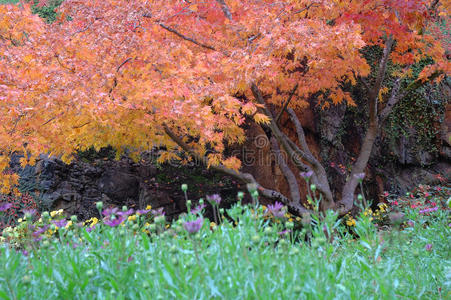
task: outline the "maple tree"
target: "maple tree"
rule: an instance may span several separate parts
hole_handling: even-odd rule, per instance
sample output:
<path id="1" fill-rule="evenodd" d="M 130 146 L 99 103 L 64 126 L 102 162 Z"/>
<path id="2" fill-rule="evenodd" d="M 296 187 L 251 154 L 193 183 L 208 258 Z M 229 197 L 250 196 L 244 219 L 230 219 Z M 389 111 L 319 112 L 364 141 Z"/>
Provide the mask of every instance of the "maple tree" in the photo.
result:
<path id="1" fill-rule="evenodd" d="M 300 171 L 312 171 L 312 181 L 323 196 L 322 209 L 335 208 L 343 214 L 352 208 L 358 181 L 357 175 L 364 172 L 380 125 L 407 91 L 432 80 L 440 80 L 450 72 L 450 64 L 446 57 L 446 45 L 435 27 L 439 20 L 448 22 L 450 1 L 424 0 L 289 0 L 281 1 L 251 0 L 153 1 L 101 0 L 65 0 L 58 9 L 58 19 L 50 26 L 31 13 L 31 5 L 23 0 L 17 5 L 0 5 L 0 153 L 1 189 L 7 192 L 17 181 L 17 175 L 8 172 L 10 155 L 17 152 L 28 153 L 22 160 L 23 164 L 33 164 L 40 153 L 49 153 L 70 162 L 75 151 L 112 146 L 121 154 L 126 148 L 135 159 L 143 151 L 159 145 L 167 148 L 158 160 L 183 159 L 180 150 L 199 160 L 209 167 L 234 177 L 245 183 L 254 183 L 263 196 L 282 201 L 300 213 L 309 211 L 302 205 L 299 184 L 290 163 Z M 369 125 L 359 154 L 340 196 L 332 194 L 325 169 L 308 147 L 302 126 L 295 112 L 306 108 L 308 98 L 314 96 L 323 109 L 339 103 L 356 104 L 342 86 L 363 81 L 367 88 Z M 240 159 L 224 155 L 227 146 L 245 141 L 246 133 L 242 125 L 251 120 L 263 126 L 268 133 L 275 153 L 287 152 L 290 164 L 282 158 L 277 161 L 290 187 L 290 196 L 262 187 L 250 174 L 240 172 Z M 370 65 L 360 51 L 366 46 L 380 46 L 384 51 L 372 77 Z M 287 113 L 296 128 L 298 141 L 290 140 L 279 123 L 280 115 Z M 411 66 L 427 57 L 434 61 L 406 86 L 405 79 L 412 76 Z M 393 86 L 384 86 L 388 62 L 401 66 Z"/>

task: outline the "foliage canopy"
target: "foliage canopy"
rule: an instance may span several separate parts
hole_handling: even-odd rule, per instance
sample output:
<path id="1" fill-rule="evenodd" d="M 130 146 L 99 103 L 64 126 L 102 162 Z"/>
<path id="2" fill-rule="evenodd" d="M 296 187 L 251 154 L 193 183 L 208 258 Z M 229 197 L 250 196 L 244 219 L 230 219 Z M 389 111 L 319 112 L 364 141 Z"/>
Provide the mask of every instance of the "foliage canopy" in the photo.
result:
<path id="1" fill-rule="evenodd" d="M 251 119 L 260 124 L 270 124 L 271 119 L 264 109 L 270 104 L 281 108 L 290 97 L 288 108 L 299 110 L 306 106 L 306 100 L 314 94 L 323 108 L 344 102 L 355 106 L 353 99 L 342 88 L 345 83 L 353 84 L 369 75 L 370 67 L 360 51 L 365 45 L 377 45 L 388 50 L 389 60 L 404 67 L 397 77 L 413 76 L 408 66 L 425 58 L 433 59 L 434 63 L 423 69 L 416 82 L 441 78 L 450 71 L 441 33 L 436 27 L 437 20 L 449 18 L 450 1 L 377 0 L 357 1 L 327 0 L 287 0 L 283 1 L 227 0 L 186 1 L 66 0 L 58 9 L 58 18 L 51 26 L 31 13 L 31 4 L 22 1 L 17 5 L 0 5 L 0 171 L 7 171 L 10 154 L 19 151 L 29 153 L 23 164 L 32 163 L 39 153 L 50 153 L 70 162 L 74 151 L 112 146 L 120 152 L 126 147 L 135 155 L 156 145 L 165 145 L 167 150 L 160 160 L 179 159 L 176 150 L 182 144 L 174 140 L 174 134 L 194 153 L 204 158 L 209 166 L 222 166 L 230 170 L 240 170 L 240 161 L 235 157 L 228 157 L 223 154 L 227 145 L 245 141 L 244 122 Z M 379 97 L 383 106 L 389 92 L 376 78 L 369 95 Z M 17 179 L 15 175 L 5 173 L 0 187 L 7 191 Z M 38 5 L 44 6 L 48 3 L 41 0 Z"/>

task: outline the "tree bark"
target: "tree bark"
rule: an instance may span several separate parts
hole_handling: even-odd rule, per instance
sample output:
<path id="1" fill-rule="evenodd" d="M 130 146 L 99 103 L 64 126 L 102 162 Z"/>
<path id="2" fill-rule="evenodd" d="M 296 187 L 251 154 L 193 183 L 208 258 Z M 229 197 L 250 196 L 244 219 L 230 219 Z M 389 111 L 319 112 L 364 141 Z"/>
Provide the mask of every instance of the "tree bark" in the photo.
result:
<path id="1" fill-rule="evenodd" d="M 375 84 L 370 92 L 369 99 L 369 127 L 364 138 L 360 152 L 351 172 L 350 177 L 343 187 L 342 198 L 336 205 L 336 208 L 342 216 L 351 210 L 353 206 L 355 190 L 359 182 L 359 180 L 356 175 L 364 172 L 366 167 L 376 138 L 378 133 L 378 127 L 377 104 L 379 92 L 382 86 L 382 83 L 385 76 L 387 64 L 389 59 L 389 55 L 391 51 L 394 41 L 391 35 L 387 40 L 379 67 L 378 73 Z"/>

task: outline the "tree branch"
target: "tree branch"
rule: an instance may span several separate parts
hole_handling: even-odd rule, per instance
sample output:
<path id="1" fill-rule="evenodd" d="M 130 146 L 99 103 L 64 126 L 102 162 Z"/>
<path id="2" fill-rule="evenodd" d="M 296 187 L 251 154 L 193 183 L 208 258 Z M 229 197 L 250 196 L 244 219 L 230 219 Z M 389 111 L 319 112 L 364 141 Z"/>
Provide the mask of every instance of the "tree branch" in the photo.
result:
<path id="1" fill-rule="evenodd" d="M 225 0 L 216 0 L 220 5 L 227 19 L 232 20 L 232 15 L 229 8 L 225 2 Z"/>
<path id="2" fill-rule="evenodd" d="M 265 112 L 271 120 L 268 126 L 279 143 L 287 153 L 289 157 L 301 171 L 311 170 L 311 168 L 300 161 L 299 156 L 314 166 L 314 174 L 313 178 L 318 189 L 325 197 L 326 206 L 329 206 L 333 204 L 333 197 L 327 180 L 327 176 L 324 169 L 318 161 L 311 155 L 309 155 L 303 151 L 280 130 L 278 126 L 274 121 L 273 117 L 266 105 L 263 97 L 259 89 L 255 83 L 251 83 L 251 88 L 252 92 L 258 103 L 262 105 Z"/>
<path id="3" fill-rule="evenodd" d="M 205 44 L 202 43 L 192 38 L 186 36 L 176 30 L 161 23 L 158 23 L 160 27 L 161 27 L 170 32 L 185 40 L 195 44 L 199 46 L 207 49 L 216 51 L 216 49 L 212 46 Z"/>
<path id="4" fill-rule="evenodd" d="M 277 116 L 275 120 L 276 125 L 279 121 L 283 113 L 286 109 L 292 98 L 294 94 L 298 88 L 298 83 L 296 83 L 296 84 L 290 93 L 289 97 L 282 107 L 281 110 Z"/>
<path id="5" fill-rule="evenodd" d="M 287 181 L 290 191 L 291 196 L 291 200 L 296 203 L 300 203 L 300 195 L 299 186 L 295 176 L 287 164 L 281 152 L 278 144 L 276 139 L 272 136 L 270 140 L 272 149 L 275 154 L 277 163 L 284 176 Z"/>
<path id="6" fill-rule="evenodd" d="M 350 177 L 343 188 L 342 199 L 337 203 L 336 208 L 342 216 L 352 209 L 354 200 L 354 193 L 360 179 L 356 175 L 364 172 L 368 162 L 378 131 L 377 103 L 379 94 L 385 75 L 390 53 L 394 42 L 393 36 L 389 36 L 385 44 L 383 55 L 379 65 L 378 74 L 374 86 L 369 95 L 369 126 L 363 141 L 361 149 L 356 161 L 352 168 Z"/>
<path id="7" fill-rule="evenodd" d="M 261 195 L 267 198 L 281 201 L 283 203 L 289 207 L 294 210 L 300 215 L 303 213 L 311 212 L 300 204 L 296 203 L 292 203 L 288 198 L 279 192 L 274 190 L 268 189 L 260 185 L 251 174 L 247 173 L 243 173 L 226 167 L 220 164 L 221 165 L 210 165 L 210 168 L 214 170 L 230 176 L 244 183 L 252 183 L 256 185 Z M 198 154 L 193 150 L 180 138 L 165 124 L 163 124 L 164 131 L 173 141 L 187 153 L 199 161 L 204 165 L 207 166 L 208 162 L 207 158 Z"/>
<path id="8" fill-rule="evenodd" d="M 393 109 L 393 108 L 399 101 L 403 96 L 399 94 L 399 91 L 401 83 L 401 78 L 398 78 L 395 82 L 391 92 L 391 95 L 385 106 L 382 110 L 379 116 L 379 124 L 382 124 L 386 119 Z"/>

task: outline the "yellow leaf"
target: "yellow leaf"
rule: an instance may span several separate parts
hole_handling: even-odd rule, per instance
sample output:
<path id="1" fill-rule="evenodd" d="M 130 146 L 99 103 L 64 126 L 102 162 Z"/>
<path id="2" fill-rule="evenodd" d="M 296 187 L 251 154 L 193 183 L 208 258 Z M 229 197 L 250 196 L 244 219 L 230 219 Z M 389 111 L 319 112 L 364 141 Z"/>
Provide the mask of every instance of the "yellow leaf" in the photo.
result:
<path id="1" fill-rule="evenodd" d="M 24 60 L 25 63 L 29 63 L 33 58 L 33 56 L 31 55 L 26 55 L 23 60 Z"/>
<path id="2" fill-rule="evenodd" d="M 270 122 L 270 118 L 267 116 L 263 114 L 259 113 L 258 113 L 254 115 L 254 121 L 255 119 L 256 123 L 261 124 L 269 124 Z"/>
<path id="3" fill-rule="evenodd" d="M 173 160 L 180 160 L 180 159 L 176 154 L 172 152 L 164 151 L 165 152 L 161 153 L 157 160 L 157 163 L 161 164 L 168 161 Z"/>

